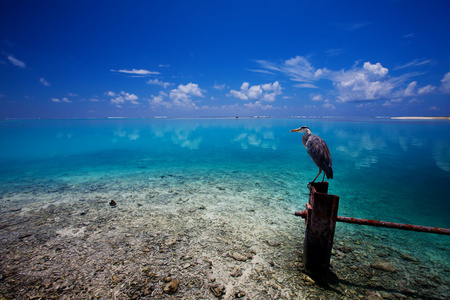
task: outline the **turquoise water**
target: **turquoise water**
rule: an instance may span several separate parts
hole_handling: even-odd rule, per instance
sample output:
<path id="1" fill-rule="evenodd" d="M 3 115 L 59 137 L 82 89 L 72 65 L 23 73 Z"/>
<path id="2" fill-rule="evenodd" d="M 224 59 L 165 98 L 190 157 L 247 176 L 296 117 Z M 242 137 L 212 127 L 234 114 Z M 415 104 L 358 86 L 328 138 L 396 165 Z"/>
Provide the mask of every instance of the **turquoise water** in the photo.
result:
<path id="1" fill-rule="evenodd" d="M 296 119 L 242 119 L 124 119 L 102 120 L 36 120 L 0 122 L 0 196 L 33 189 L 68 185 L 83 181 L 107 180 L 114 177 L 128 179 L 134 175 L 156 177 L 183 176 L 184 180 L 220 181 L 224 185 L 240 185 L 241 189 L 257 193 L 260 189 L 288 203 L 300 211 L 308 200 L 306 184 L 315 177 L 318 171 L 301 143 L 301 134 L 288 131 L 305 125 L 327 142 L 333 157 L 334 179 L 330 181 L 330 193 L 340 195 L 339 215 L 430 226 L 450 228 L 450 123 L 443 121 L 342 120 Z M 399 235 L 407 245 L 411 240 L 428 246 L 431 241 L 448 250 L 449 237 L 416 233 L 392 233 L 388 235 Z M 359 226 L 339 224 L 339 228 L 346 231 L 370 230 Z M 386 234 L 387 229 L 372 229 Z"/>

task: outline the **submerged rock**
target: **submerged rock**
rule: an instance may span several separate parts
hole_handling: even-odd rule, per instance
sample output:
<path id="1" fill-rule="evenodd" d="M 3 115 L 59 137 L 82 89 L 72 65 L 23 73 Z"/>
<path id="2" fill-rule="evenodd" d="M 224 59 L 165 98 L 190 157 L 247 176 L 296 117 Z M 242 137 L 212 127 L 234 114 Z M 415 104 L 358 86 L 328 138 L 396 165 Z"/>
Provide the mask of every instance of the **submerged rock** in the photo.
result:
<path id="1" fill-rule="evenodd" d="M 236 260 L 241 261 L 245 261 L 249 258 L 248 257 L 236 252 L 233 252 L 229 254 L 229 256 Z"/>
<path id="2" fill-rule="evenodd" d="M 396 270 L 394 266 L 391 263 L 383 261 L 377 261 L 370 265 L 372 266 L 370 267 L 381 270 L 388 272 L 396 272 Z"/>
<path id="3" fill-rule="evenodd" d="M 235 298 L 241 298 L 245 296 L 246 294 L 244 291 L 237 289 L 234 294 Z"/>
<path id="4" fill-rule="evenodd" d="M 111 207 L 116 207 L 117 205 L 117 203 L 113 200 L 111 200 L 109 204 L 110 204 Z"/>
<path id="5" fill-rule="evenodd" d="M 226 287 L 220 284 L 215 284 L 210 286 L 210 291 L 218 298 L 225 294 L 226 289 L 224 288 Z"/>
<path id="6" fill-rule="evenodd" d="M 179 280 L 176 279 L 172 279 L 164 286 L 163 291 L 168 294 L 173 294 L 177 291 L 179 284 Z"/>
<path id="7" fill-rule="evenodd" d="M 282 244 L 278 241 L 274 240 L 267 240 L 267 244 L 272 247 L 277 247 L 281 245 Z"/>
<path id="8" fill-rule="evenodd" d="M 230 273 L 230 276 L 234 277 L 238 277 L 243 275 L 243 273 L 241 269 L 237 268 L 234 270 L 232 270 L 234 271 Z"/>

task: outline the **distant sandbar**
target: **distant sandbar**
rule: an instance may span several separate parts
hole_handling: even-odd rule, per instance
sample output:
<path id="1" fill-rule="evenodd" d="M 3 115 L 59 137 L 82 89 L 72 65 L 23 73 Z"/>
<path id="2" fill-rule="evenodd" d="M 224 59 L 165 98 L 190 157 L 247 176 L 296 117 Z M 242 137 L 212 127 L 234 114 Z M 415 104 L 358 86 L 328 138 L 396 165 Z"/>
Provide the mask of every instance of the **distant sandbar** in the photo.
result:
<path id="1" fill-rule="evenodd" d="M 390 119 L 402 119 L 411 120 L 409 119 L 418 120 L 450 120 L 450 116 L 442 117 L 425 117 L 415 116 L 413 117 L 393 117 Z"/>

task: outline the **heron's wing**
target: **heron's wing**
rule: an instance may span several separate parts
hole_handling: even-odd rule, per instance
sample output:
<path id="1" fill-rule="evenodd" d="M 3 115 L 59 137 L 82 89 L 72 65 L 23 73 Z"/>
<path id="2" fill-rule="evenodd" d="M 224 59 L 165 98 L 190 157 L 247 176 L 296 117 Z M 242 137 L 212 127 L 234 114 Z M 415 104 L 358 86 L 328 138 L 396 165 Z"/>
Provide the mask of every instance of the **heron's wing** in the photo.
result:
<path id="1" fill-rule="evenodd" d="M 315 135 L 311 135 L 308 139 L 306 145 L 307 151 L 309 155 L 318 167 L 322 169 L 326 173 L 327 178 L 332 179 L 333 177 L 332 161 L 331 154 L 328 147 L 322 138 Z"/>

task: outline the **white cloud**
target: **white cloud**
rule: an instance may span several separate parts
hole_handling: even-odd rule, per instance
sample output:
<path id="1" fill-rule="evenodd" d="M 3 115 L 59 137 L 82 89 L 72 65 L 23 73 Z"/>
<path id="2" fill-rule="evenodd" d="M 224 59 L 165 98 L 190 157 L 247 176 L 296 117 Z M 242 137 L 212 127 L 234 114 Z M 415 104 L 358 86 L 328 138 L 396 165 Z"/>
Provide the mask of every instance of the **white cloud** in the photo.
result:
<path id="1" fill-rule="evenodd" d="M 226 96 L 232 96 L 238 98 L 242 100 L 260 100 L 264 101 L 271 102 L 275 101 L 276 96 L 282 94 L 282 90 L 281 86 L 278 81 L 273 83 L 269 83 L 261 85 L 250 86 L 249 82 L 244 82 L 241 86 L 239 91 L 234 90 L 230 90 L 229 94 Z"/>
<path id="2" fill-rule="evenodd" d="M 11 55 L 7 55 L 7 59 L 14 65 L 19 67 L 24 68 L 26 67 L 26 64 L 22 61 L 18 59 L 17 59 Z"/>
<path id="3" fill-rule="evenodd" d="M 317 88 L 319 87 L 311 83 L 302 83 L 300 84 L 295 84 L 292 86 L 299 88 Z"/>
<path id="4" fill-rule="evenodd" d="M 267 71 L 275 75 L 279 73 L 283 74 L 288 77 L 294 82 L 293 87 L 300 88 L 319 88 L 318 82 L 322 80 L 329 80 L 333 85 L 335 90 L 330 93 L 334 95 L 336 100 L 341 103 L 362 101 L 369 102 L 385 99 L 385 100 L 429 94 L 437 90 L 444 93 L 450 93 L 450 72 L 446 74 L 442 80 L 439 88 L 433 85 L 420 86 L 418 82 L 410 79 L 425 73 L 416 71 L 405 73 L 398 76 L 391 76 L 388 68 L 384 67 L 380 62 L 372 63 L 368 61 L 364 62 L 358 61 L 348 70 L 333 71 L 326 68 L 315 68 L 306 57 L 300 56 L 296 56 L 287 60 L 276 63 L 264 60 L 258 60 L 256 61 L 263 70 L 254 70 L 257 71 Z M 232 96 L 244 100 L 249 100 L 258 90 L 253 90 L 254 94 L 250 94 L 250 87 L 243 84 L 240 90 L 231 90 L 228 96 Z M 432 60 L 417 60 L 417 59 L 397 67 L 394 70 L 398 70 L 426 65 L 434 63 Z M 318 101 L 319 97 L 313 100 Z"/>
<path id="5" fill-rule="evenodd" d="M 249 84 L 248 82 L 244 82 L 241 86 L 240 91 L 232 90 L 229 91 L 231 92 L 227 95 L 232 96 L 238 98 L 242 100 L 248 100 L 248 98 L 247 93 Z"/>
<path id="6" fill-rule="evenodd" d="M 192 101 L 191 96 L 193 96 L 204 97 L 201 90 L 198 85 L 199 84 L 190 83 L 186 85 L 184 85 L 180 84 L 177 89 L 174 89 L 170 91 L 169 97 L 174 105 L 177 106 L 188 108 L 197 108 L 196 104 Z"/>
<path id="7" fill-rule="evenodd" d="M 174 84 L 169 82 L 164 82 L 157 79 L 151 79 L 146 82 L 149 84 L 162 86 L 164 88 L 168 88 L 166 87 L 170 86 Z"/>
<path id="8" fill-rule="evenodd" d="M 275 108 L 271 105 L 262 105 L 264 104 L 260 101 L 257 101 L 253 103 L 252 102 L 248 103 L 246 103 L 243 105 L 247 108 L 254 109 L 261 109 L 266 110 Z"/>
<path id="9" fill-rule="evenodd" d="M 105 94 L 111 97 L 116 97 L 110 100 L 112 104 L 116 104 L 117 107 L 121 108 L 120 104 L 124 104 L 127 101 L 133 104 L 139 104 L 138 100 L 138 96 L 122 91 L 118 94 L 114 92 L 110 91 L 109 91 L 105 93 Z"/>
<path id="10" fill-rule="evenodd" d="M 369 62 L 365 62 L 363 66 L 363 68 L 369 71 L 369 75 L 371 73 L 382 77 L 388 74 L 388 69 L 383 67 L 380 63 L 372 64 Z"/>
<path id="11" fill-rule="evenodd" d="M 158 96 L 154 96 L 154 95 L 151 96 L 151 100 L 149 100 L 149 103 L 152 108 L 164 107 L 168 108 L 172 107 L 172 103 L 168 102 L 169 101 L 164 101 L 164 97 L 167 97 L 167 94 L 161 91 Z"/>
<path id="12" fill-rule="evenodd" d="M 398 99 L 388 100 L 390 101 L 385 101 L 382 105 L 382 106 L 387 107 L 393 107 L 402 102 L 404 100 L 400 98 L 396 98 Z"/>
<path id="13" fill-rule="evenodd" d="M 121 96 L 118 97 L 113 99 L 111 99 L 111 103 L 116 104 L 121 104 L 125 102 L 124 98 Z"/>
<path id="14" fill-rule="evenodd" d="M 345 79 L 341 81 L 335 82 L 335 86 L 337 87 L 339 94 L 337 97 L 338 102 L 364 101 L 365 100 L 374 100 L 388 97 L 391 93 L 394 87 L 389 81 L 385 80 L 371 80 L 371 75 L 366 72 L 353 72 L 350 77 Z M 378 73 L 373 74 L 378 75 Z M 379 72 L 377 69 L 376 72 Z"/>
<path id="15" fill-rule="evenodd" d="M 135 94 L 131 94 L 123 92 L 120 93 L 125 96 L 125 100 L 133 102 L 134 101 L 138 99 L 138 98 Z"/>
<path id="16" fill-rule="evenodd" d="M 414 90 L 417 85 L 417 83 L 418 82 L 415 81 L 411 82 L 405 90 L 404 92 L 404 96 L 413 96 L 415 95 L 415 91 Z"/>
<path id="17" fill-rule="evenodd" d="M 219 84 L 215 83 L 213 87 L 213 88 L 218 90 L 222 90 L 226 88 L 226 84 Z"/>
<path id="18" fill-rule="evenodd" d="M 157 95 L 152 95 L 148 101 L 152 109 L 153 108 L 164 107 L 166 108 L 177 107 L 185 109 L 188 108 L 194 109 L 198 109 L 197 105 L 192 101 L 191 96 L 204 97 L 203 92 L 199 87 L 198 84 L 190 83 L 186 85 L 179 85 L 176 89 L 172 89 L 169 94 L 162 91 Z M 170 101 L 164 99 L 168 97 Z"/>
<path id="19" fill-rule="evenodd" d="M 369 62 L 365 62 L 362 68 L 355 68 L 347 71 L 335 72 L 330 76 L 330 78 L 337 89 L 338 94 L 337 99 L 338 102 L 367 101 L 385 98 L 388 98 L 395 86 L 390 80 L 387 75 L 389 70 L 383 67 L 380 63 L 372 64 Z"/>
<path id="20" fill-rule="evenodd" d="M 406 68 L 415 67 L 424 65 L 433 63 L 433 61 L 431 60 L 427 60 L 419 61 L 418 59 L 414 59 L 414 60 L 405 64 L 394 68 L 394 70 L 398 70 Z"/>
<path id="21" fill-rule="evenodd" d="M 431 85 L 427 85 L 427 86 L 420 88 L 419 88 L 417 92 L 419 95 L 432 93 L 432 92 L 436 90 L 436 87 Z"/>
<path id="22" fill-rule="evenodd" d="M 310 94 L 310 99 L 313 101 L 322 101 L 324 100 L 322 95 L 320 94 Z"/>
<path id="23" fill-rule="evenodd" d="M 321 106 L 323 106 L 323 108 L 330 109 L 336 109 L 336 108 L 333 104 L 329 103 L 325 103 Z"/>
<path id="24" fill-rule="evenodd" d="M 64 102 L 67 103 L 71 103 L 73 102 L 69 100 L 69 99 L 65 97 L 61 99 L 55 98 L 53 98 L 50 100 L 56 103 L 60 103 Z"/>
<path id="25" fill-rule="evenodd" d="M 40 78 L 39 81 L 42 85 L 46 86 L 50 86 L 50 83 L 43 78 Z"/>
<path id="26" fill-rule="evenodd" d="M 125 69 L 117 70 L 111 69 L 112 72 L 116 72 L 128 74 L 144 76 L 149 75 L 156 75 L 160 74 L 160 72 L 154 71 L 150 71 L 143 69 L 134 69 L 134 68 L 130 70 Z"/>
<path id="27" fill-rule="evenodd" d="M 443 79 L 441 81 L 441 85 L 440 90 L 445 93 L 450 93 L 450 72 L 449 72 L 445 74 Z"/>
<path id="28" fill-rule="evenodd" d="M 190 84 L 184 85 L 180 84 L 176 90 L 182 93 L 191 95 L 203 97 L 202 91 L 199 87 L 198 84 L 188 83 Z"/>
<path id="29" fill-rule="evenodd" d="M 408 104 L 412 104 L 419 103 L 423 102 L 423 101 L 416 98 L 413 98 L 409 100 L 408 103 Z"/>

